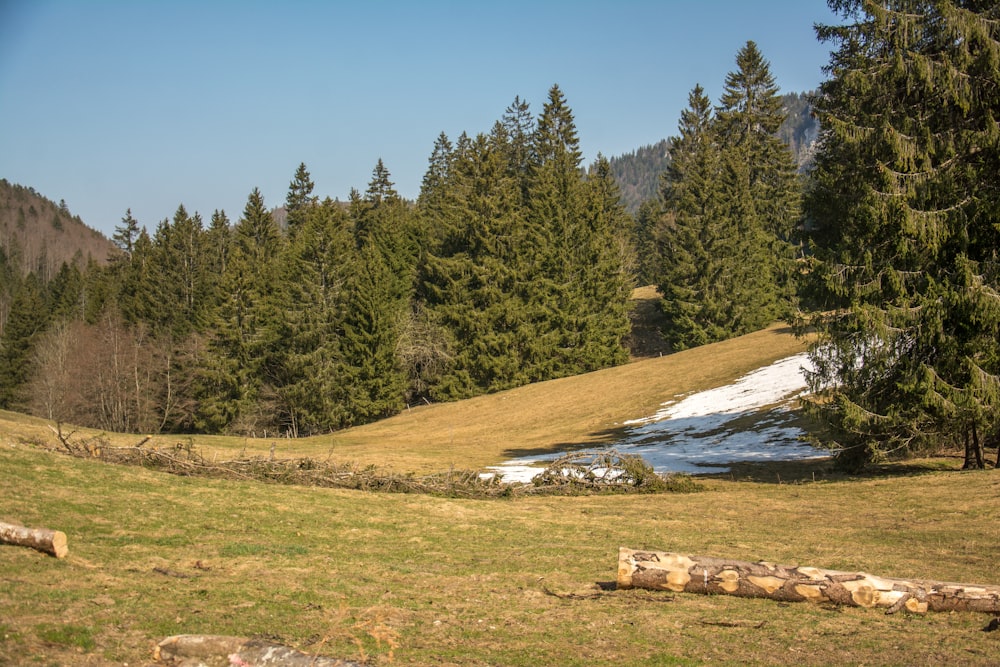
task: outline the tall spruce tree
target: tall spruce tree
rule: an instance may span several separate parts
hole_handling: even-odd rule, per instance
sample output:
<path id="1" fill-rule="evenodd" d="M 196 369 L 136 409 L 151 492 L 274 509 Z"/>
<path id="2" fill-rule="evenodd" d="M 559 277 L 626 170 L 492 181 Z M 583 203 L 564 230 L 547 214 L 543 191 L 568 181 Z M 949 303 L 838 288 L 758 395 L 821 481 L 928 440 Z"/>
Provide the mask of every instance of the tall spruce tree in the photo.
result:
<path id="1" fill-rule="evenodd" d="M 431 394 L 437 398 L 455 399 L 517 386 L 525 381 L 517 332 L 521 309 L 516 289 L 517 260 L 514 241 L 523 222 L 520 218 L 520 183 L 510 165 L 507 136 L 502 126 L 496 125 L 490 135 L 479 134 L 474 140 L 460 140 L 460 152 L 453 162 L 447 188 L 452 195 L 450 213 L 441 241 L 425 260 L 421 292 L 434 323 L 445 329 L 450 346 L 449 362 L 436 383 Z"/>
<path id="2" fill-rule="evenodd" d="M 279 388 L 288 428 L 297 436 L 329 431 L 348 423 L 344 401 L 344 363 L 341 340 L 348 280 L 356 264 L 356 253 L 347 213 L 342 206 L 328 198 L 302 209 L 302 224 L 287 247 L 283 261 L 282 300 L 283 321 L 282 334 L 284 352 L 281 384 Z"/>
<path id="3" fill-rule="evenodd" d="M 362 423 L 394 414 L 403 407 L 406 379 L 396 351 L 409 313 L 416 275 L 418 249 L 412 212 L 396 191 L 389 172 L 380 158 L 364 196 L 352 191 L 350 210 L 358 255 L 358 262 L 350 283 L 343 328 L 342 347 L 344 362 L 345 384 L 349 389 L 346 401 L 348 423 Z"/>
<path id="4" fill-rule="evenodd" d="M 304 224 L 310 208 L 317 203 L 317 199 L 313 194 L 314 184 L 304 162 L 300 164 L 290 184 L 285 202 L 287 231 L 289 237 L 294 238 L 298 230 Z"/>
<path id="5" fill-rule="evenodd" d="M 817 319 L 820 337 L 811 355 L 817 371 L 810 378 L 812 388 L 829 396 L 820 409 L 836 432 L 843 463 L 855 467 L 886 456 L 950 444 L 966 447 L 968 466 L 983 467 L 983 440 L 996 437 L 1000 428 L 1000 237 L 997 206 L 1000 168 L 1000 22 L 995 3 L 958 1 L 838 0 L 829 5 L 844 18 L 844 24 L 817 28 L 819 38 L 835 46 L 816 105 L 824 130 L 807 206 L 818 260 L 817 272 L 837 311 Z"/>
<path id="6" fill-rule="evenodd" d="M 275 290 L 282 239 L 276 223 L 265 205 L 263 195 L 256 187 L 249 196 L 242 217 L 233 229 L 231 251 L 222 283 L 222 298 L 216 319 L 215 335 L 208 347 L 200 382 L 201 403 L 197 422 L 200 428 L 217 431 L 227 429 L 243 432 L 256 432 L 281 427 L 275 407 L 275 381 L 280 363 L 279 351 L 280 311 Z"/>
<path id="7" fill-rule="evenodd" d="M 116 226 L 112 239 L 116 247 L 127 257 L 131 255 L 134 243 L 138 236 L 140 231 L 140 227 L 138 221 L 133 217 L 130 207 L 121 221 L 120 225 Z"/>
<path id="8" fill-rule="evenodd" d="M 528 179 L 527 226 L 522 248 L 530 263 L 522 285 L 525 313 L 531 326 L 521 344 L 526 351 L 525 366 L 532 381 L 575 374 L 591 369 L 586 359 L 581 336 L 585 307 L 580 297 L 580 283 L 584 268 L 578 261 L 577 251 L 583 242 L 585 194 L 581 170 L 582 157 L 574 118 L 561 89 L 556 85 L 550 89 L 548 99 L 538 120 L 532 145 L 534 160 Z"/>
<path id="9" fill-rule="evenodd" d="M 724 315 L 727 329 L 736 336 L 762 328 L 778 318 L 792 314 L 792 299 L 795 289 L 790 240 L 800 218 L 800 187 L 792 154 L 776 135 L 785 117 L 775 80 L 766 61 L 754 42 L 749 41 L 736 55 L 737 70 L 728 74 L 716 119 L 722 153 L 723 197 L 727 203 L 734 260 L 729 267 L 731 297 Z"/>
<path id="10" fill-rule="evenodd" d="M 790 239 L 799 221 L 799 186 L 791 154 L 775 135 L 784 117 L 777 88 L 769 65 L 753 42 L 748 42 L 736 55 L 737 70 L 727 75 L 723 95 L 713 117 L 702 88 L 695 87 L 680 123 L 681 135 L 671 143 L 672 163 L 665 176 L 663 190 L 666 218 L 661 244 L 661 286 L 668 323 L 664 332 L 673 349 L 685 348 L 755 331 L 792 312 L 795 284 Z"/>
<path id="11" fill-rule="evenodd" d="M 341 375 L 345 394 L 344 401 L 346 425 L 361 424 L 392 415 L 402 409 L 406 380 L 396 353 L 409 300 L 401 299 L 396 288 L 397 281 L 384 255 L 374 243 L 365 243 L 360 247 L 358 262 L 352 274 L 347 297 L 341 344 L 344 362 Z"/>
<path id="12" fill-rule="evenodd" d="M 666 320 L 663 334 L 673 350 L 680 350 L 723 339 L 729 336 L 722 313 L 731 294 L 727 278 L 733 250 L 724 243 L 730 228 L 721 194 L 720 171 L 721 154 L 711 103 L 698 84 L 689 95 L 689 106 L 681 112 L 678 135 L 670 141 L 671 162 L 662 179 L 662 196 L 665 212 L 658 231 L 652 235 L 657 251 L 658 266 L 656 272 Z"/>
<path id="13" fill-rule="evenodd" d="M 612 173 L 610 162 L 600 154 L 589 172 L 586 182 L 585 231 L 583 242 L 578 251 L 583 269 L 579 286 L 583 304 L 582 325 L 582 341 L 589 371 L 626 362 L 628 357 L 623 342 L 632 329 L 627 306 L 636 281 L 636 265 L 634 239 L 634 219 L 624 210 L 619 187 Z"/>
<path id="14" fill-rule="evenodd" d="M 0 337 L 0 408 L 7 409 L 18 408 L 23 399 L 25 386 L 30 377 L 32 350 L 38 338 L 45 330 L 48 320 L 41 284 L 34 273 L 30 273 L 19 281 Z"/>

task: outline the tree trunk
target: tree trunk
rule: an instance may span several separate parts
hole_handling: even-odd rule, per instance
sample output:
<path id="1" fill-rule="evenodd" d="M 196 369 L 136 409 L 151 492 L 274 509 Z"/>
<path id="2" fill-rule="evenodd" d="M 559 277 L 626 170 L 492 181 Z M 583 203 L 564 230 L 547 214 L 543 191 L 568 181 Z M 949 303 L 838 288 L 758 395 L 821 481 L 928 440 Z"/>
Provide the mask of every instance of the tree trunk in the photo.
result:
<path id="1" fill-rule="evenodd" d="M 687 556 L 675 553 L 634 550 L 622 547 L 619 554 L 617 584 L 620 589 L 638 588 L 766 598 L 787 602 L 795 601 L 828 602 L 851 606 L 887 608 L 887 614 L 904 608 L 912 612 L 939 611 L 963 611 L 1000 612 L 1000 586 L 975 585 L 921 580 L 907 580 L 878 577 L 861 572 L 842 572 L 811 567 L 781 566 L 763 562 L 754 563 L 707 557 Z"/>
<path id="2" fill-rule="evenodd" d="M 32 529 L 17 525 L 0 522 L 0 543 L 30 547 L 49 554 L 59 558 L 65 557 L 68 553 L 67 539 L 65 533 L 42 528 Z"/>
<path id="3" fill-rule="evenodd" d="M 360 663 L 309 655 L 281 645 L 238 637 L 206 635 L 175 635 L 160 641 L 154 651 L 154 660 L 161 664 L 182 666 L 195 664 L 207 667 L 229 667 L 233 665 L 243 665 L 247 667 L 361 667 Z"/>

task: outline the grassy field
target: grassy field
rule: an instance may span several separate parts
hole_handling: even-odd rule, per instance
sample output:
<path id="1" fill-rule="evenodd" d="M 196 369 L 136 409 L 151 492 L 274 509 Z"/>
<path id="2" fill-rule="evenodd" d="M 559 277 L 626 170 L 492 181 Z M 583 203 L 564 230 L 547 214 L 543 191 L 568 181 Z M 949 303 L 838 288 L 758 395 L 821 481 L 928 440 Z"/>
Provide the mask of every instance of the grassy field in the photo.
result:
<path id="1" fill-rule="evenodd" d="M 1000 664 L 1000 632 L 982 632 L 990 618 L 970 613 L 914 615 L 700 595 L 613 590 L 618 546 L 871 572 L 889 576 L 1000 584 L 1000 525 L 995 517 L 1000 497 L 1000 471 L 957 472 L 961 460 L 946 457 L 889 467 L 862 478 L 841 478 L 824 462 L 742 470 L 728 479 L 706 479 L 703 493 L 469 500 L 296 487 L 175 476 L 65 456 L 32 443 L 57 444 L 44 422 L 0 412 L 0 520 L 64 530 L 71 554 L 61 561 L 21 547 L 0 547 L 0 665 L 146 665 L 154 643 L 171 634 L 194 633 L 264 637 L 311 652 L 383 665 L 950 664 Z M 802 347 L 785 331 L 774 329 L 728 343 L 456 404 L 419 407 L 385 422 L 323 438 L 277 442 L 278 455 L 327 456 L 414 472 L 487 466 L 519 453 L 608 440 L 624 420 L 649 414 L 674 394 L 718 385 Z M 198 437 L 190 444 L 222 453 L 269 451 L 272 441 Z M 125 445 L 138 438 L 108 434 L 108 439 Z"/>

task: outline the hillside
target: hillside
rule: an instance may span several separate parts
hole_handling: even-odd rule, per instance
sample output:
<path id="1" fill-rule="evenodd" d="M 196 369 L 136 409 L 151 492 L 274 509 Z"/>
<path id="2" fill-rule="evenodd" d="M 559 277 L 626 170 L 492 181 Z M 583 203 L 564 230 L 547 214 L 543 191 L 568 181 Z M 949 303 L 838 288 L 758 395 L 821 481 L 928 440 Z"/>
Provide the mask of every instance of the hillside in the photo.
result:
<path id="1" fill-rule="evenodd" d="M 996 637 L 982 631 L 990 617 L 974 613 L 886 614 L 872 609 L 614 588 L 618 547 L 666 549 L 686 554 L 814 566 L 893 577 L 993 583 L 999 578 L 996 531 L 989 530 L 998 483 L 991 471 L 958 472 L 959 459 L 939 459 L 883 468 L 869 477 L 843 478 L 823 463 L 760 467 L 735 477 L 700 480 L 700 493 L 470 499 L 410 493 L 393 494 L 176 475 L 63 455 L 43 421 L 0 411 L 0 497 L 5 498 L 0 520 L 65 531 L 70 555 L 59 560 L 30 549 L 5 546 L 0 575 L 6 584 L 4 616 L 0 623 L 0 664 L 23 664 L 34 655 L 53 665 L 149 664 L 152 647 L 167 636 L 192 633 L 257 637 L 314 653 L 376 665 L 447 665 L 881 664 L 891 655 L 893 664 L 997 664 Z M 465 468 L 521 450 L 557 446 L 607 434 L 625 416 L 644 413 L 667 396 L 725 382 L 794 341 L 781 330 L 769 330 L 734 341 L 452 404 L 429 406 L 337 436 L 302 441 L 156 437 L 143 446 L 167 452 L 206 447 L 210 462 L 241 453 L 314 458 L 402 465 L 397 470 Z M 137 437 L 101 434 L 113 444 L 134 445 Z"/>
<path id="2" fill-rule="evenodd" d="M 660 177 L 669 164 L 669 139 L 664 139 L 620 156 L 609 158 L 613 174 L 621 191 L 623 204 L 633 215 L 643 202 L 659 197 Z M 800 170 L 808 169 L 814 154 L 819 131 L 818 121 L 812 114 L 811 106 L 808 101 L 810 93 L 788 93 L 781 97 L 787 117 L 777 134 L 791 149 Z"/>
<path id="3" fill-rule="evenodd" d="M 274 446 L 276 456 L 326 458 L 378 466 L 399 473 L 432 473 L 455 469 L 481 469 L 520 455 L 607 443 L 620 436 L 625 421 L 654 414 L 663 402 L 681 394 L 721 386 L 752 370 L 802 351 L 805 344 L 780 325 L 749 335 L 666 356 L 646 359 L 586 374 L 538 383 L 461 401 L 414 406 L 391 418 L 329 434 L 297 439 L 252 438 L 202 435 L 184 436 L 165 434 L 155 436 L 148 446 L 172 446 L 179 441 L 205 452 L 207 456 L 225 459 L 242 454 L 268 456 Z M 15 433 L 27 438 L 54 439 L 40 420 L 24 426 L 12 413 L 0 413 L 0 435 Z M 114 444 L 133 445 L 137 435 L 113 436 Z M 97 431 L 80 430 L 81 436 Z"/>
<path id="4" fill-rule="evenodd" d="M 14 184 L 0 178 L 0 249 L 22 273 L 36 272 L 44 283 L 54 276 L 64 262 L 77 262 L 81 269 L 91 259 L 100 264 L 105 263 L 114 248 L 113 244 L 99 232 L 90 228 L 77 216 L 72 214 L 63 202 L 57 204 L 29 187 Z"/>

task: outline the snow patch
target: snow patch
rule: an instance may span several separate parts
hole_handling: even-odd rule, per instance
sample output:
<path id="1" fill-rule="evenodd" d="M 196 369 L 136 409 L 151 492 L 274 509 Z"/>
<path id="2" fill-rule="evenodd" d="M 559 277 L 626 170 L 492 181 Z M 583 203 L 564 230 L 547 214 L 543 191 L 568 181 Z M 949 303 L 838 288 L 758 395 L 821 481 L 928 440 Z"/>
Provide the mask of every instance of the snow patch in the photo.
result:
<path id="1" fill-rule="evenodd" d="M 706 473 L 727 471 L 730 463 L 798 460 L 827 457 L 830 453 L 802 442 L 803 431 L 792 423 L 794 418 L 786 406 L 808 390 L 802 370 L 810 366 L 808 356 L 803 353 L 779 361 L 741 377 L 732 384 L 692 394 L 666 402 L 654 415 L 625 422 L 630 428 L 622 440 L 610 446 L 623 454 L 638 454 L 658 472 Z M 540 472 L 538 465 L 560 458 L 563 452 L 513 459 L 490 469 L 492 474 L 501 474 L 506 482 L 528 482 Z M 755 426 L 748 431 L 745 420 L 741 426 L 730 424 L 746 418 L 755 418 Z"/>

